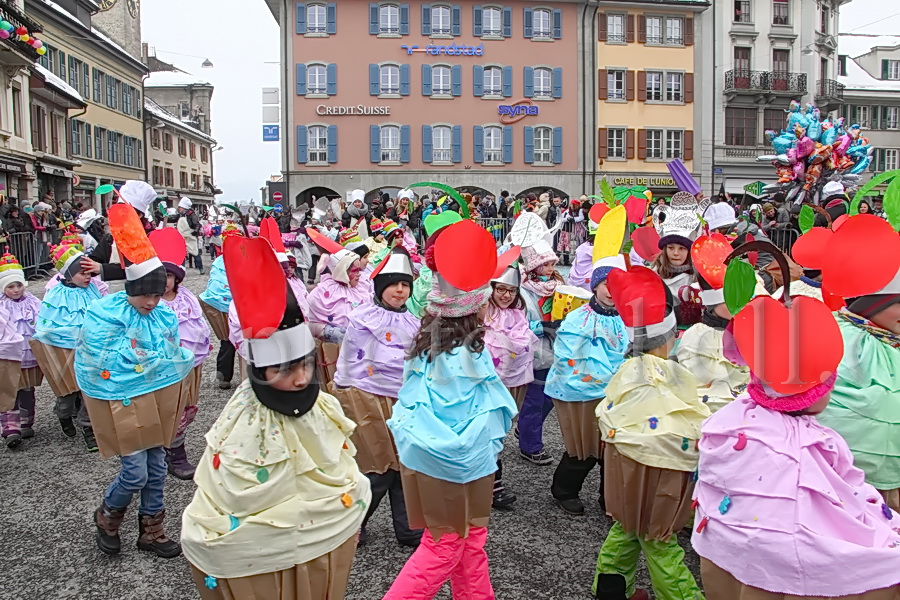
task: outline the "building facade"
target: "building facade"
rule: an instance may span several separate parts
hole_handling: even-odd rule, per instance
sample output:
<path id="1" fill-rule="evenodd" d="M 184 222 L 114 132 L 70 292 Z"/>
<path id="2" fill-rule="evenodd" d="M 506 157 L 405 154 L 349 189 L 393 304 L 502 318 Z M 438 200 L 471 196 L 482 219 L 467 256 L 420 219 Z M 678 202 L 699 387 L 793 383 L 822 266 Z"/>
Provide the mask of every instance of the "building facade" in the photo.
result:
<path id="1" fill-rule="evenodd" d="M 717 190 L 722 186 L 732 194 L 741 194 L 745 185 L 759 180 L 768 181 L 772 176 L 771 164 L 757 161 L 756 156 L 772 153 L 763 131 L 770 129 L 779 131 L 785 126 L 785 111 L 791 100 L 814 103 L 824 113 L 835 113 L 843 103 L 844 87 L 838 81 L 838 18 L 840 5 L 850 0 L 717 0 L 713 8 L 704 14 L 702 28 L 704 37 L 711 40 L 715 51 L 704 53 L 702 59 L 701 102 L 703 118 L 710 120 L 700 144 L 699 167 L 703 188 Z"/>
<path id="2" fill-rule="evenodd" d="M 700 112 L 696 74 L 703 42 L 695 33 L 699 15 L 710 6 L 706 1 L 665 0 L 651 3 L 601 2 L 597 8 L 596 62 L 597 86 L 595 119 L 597 135 L 597 177 L 605 176 L 612 185 L 648 187 L 657 196 L 669 196 L 677 190 L 666 166 L 673 159 L 681 159 L 689 171 L 695 171 L 695 145 L 700 139 L 699 129 L 703 122 Z"/>
<path id="3" fill-rule="evenodd" d="M 446 182 L 466 191 L 498 194 L 505 189 L 514 194 L 555 189 L 569 196 L 592 192 L 593 153 L 588 147 L 582 124 L 585 85 L 591 85 L 592 77 L 583 77 L 584 2 L 510 2 L 489 4 L 469 1 L 439 2 L 296 2 L 292 0 L 265 0 L 281 25 L 282 44 L 283 166 L 287 197 L 293 205 L 315 196 L 341 196 L 358 187 L 370 194 L 422 181 Z"/>

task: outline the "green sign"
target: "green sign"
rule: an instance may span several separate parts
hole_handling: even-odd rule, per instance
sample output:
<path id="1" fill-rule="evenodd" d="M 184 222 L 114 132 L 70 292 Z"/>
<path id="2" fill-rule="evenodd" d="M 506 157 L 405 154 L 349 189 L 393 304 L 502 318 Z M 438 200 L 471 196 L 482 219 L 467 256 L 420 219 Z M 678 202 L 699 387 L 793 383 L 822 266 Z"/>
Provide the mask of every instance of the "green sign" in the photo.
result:
<path id="1" fill-rule="evenodd" d="M 763 190 L 766 185 L 764 182 L 758 181 L 743 186 L 744 191 L 757 199 L 763 195 Z"/>

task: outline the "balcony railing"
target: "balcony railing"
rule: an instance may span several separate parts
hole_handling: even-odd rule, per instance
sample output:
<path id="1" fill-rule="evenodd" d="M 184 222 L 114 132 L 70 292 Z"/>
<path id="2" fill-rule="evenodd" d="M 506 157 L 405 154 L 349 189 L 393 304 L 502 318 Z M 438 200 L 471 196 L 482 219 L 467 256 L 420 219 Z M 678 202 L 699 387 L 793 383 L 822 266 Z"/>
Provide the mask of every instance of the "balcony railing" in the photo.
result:
<path id="1" fill-rule="evenodd" d="M 37 33 L 41 33 L 43 30 L 41 25 L 27 17 L 18 10 L 15 5 L 4 0 L 0 0 L 0 19 L 7 21 L 13 26 L 13 31 L 22 25 L 28 30 L 29 34 Z M 17 40 L 17 36 L 13 35 L 2 42 L 13 49 L 19 54 L 28 58 L 30 63 L 36 61 L 39 57 L 36 49 L 23 42 Z"/>
<path id="2" fill-rule="evenodd" d="M 433 149 L 433 161 L 438 162 L 451 162 L 452 158 L 452 151 L 449 149 Z"/>
<path id="3" fill-rule="evenodd" d="M 816 87 L 816 97 L 821 98 L 843 100 L 845 86 L 831 79 L 818 80 Z"/>
<path id="4" fill-rule="evenodd" d="M 400 149 L 382 149 L 381 154 L 381 162 L 400 162 Z"/>
<path id="5" fill-rule="evenodd" d="M 795 73 L 775 71 L 753 71 L 737 69 L 726 72 L 725 79 L 725 92 L 739 92 L 743 91 L 755 93 L 762 92 L 782 93 L 794 95 L 801 95 L 807 92 L 807 75 L 803 73 Z"/>

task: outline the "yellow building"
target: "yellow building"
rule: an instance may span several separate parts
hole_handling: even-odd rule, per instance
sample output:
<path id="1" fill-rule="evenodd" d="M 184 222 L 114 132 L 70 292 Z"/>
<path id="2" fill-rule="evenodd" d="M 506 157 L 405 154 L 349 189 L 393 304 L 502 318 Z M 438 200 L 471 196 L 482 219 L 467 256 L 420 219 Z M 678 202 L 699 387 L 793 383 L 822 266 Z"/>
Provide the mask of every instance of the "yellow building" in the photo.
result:
<path id="1" fill-rule="evenodd" d="M 682 159 L 689 171 L 694 172 L 694 141 L 700 138 L 694 127 L 702 121 L 695 115 L 699 108 L 695 100 L 695 74 L 699 59 L 694 26 L 699 24 L 698 14 L 710 5 L 705 1 L 661 0 L 650 5 L 630 2 L 600 2 L 597 11 L 597 75 L 598 102 L 596 116 L 597 132 L 597 178 L 604 176 L 614 185 L 642 185 L 651 189 L 656 196 L 669 196 L 676 190 L 665 164 L 676 158 Z"/>
<path id="2" fill-rule="evenodd" d="M 74 0 L 74 14 L 55 3 L 39 1 L 28 2 L 27 13 L 43 24 L 42 38 L 49 51 L 39 60 L 41 64 L 80 93 L 87 105 L 84 111 L 70 113 L 68 127 L 71 156 L 74 162 L 73 199 L 98 208 L 93 191 L 99 186 L 108 183 L 121 184 L 130 179 L 145 179 L 144 132 L 142 113 L 143 77 L 148 71 L 143 63 L 90 24 L 92 11 L 96 11 L 96 3 L 83 0 Z"/>

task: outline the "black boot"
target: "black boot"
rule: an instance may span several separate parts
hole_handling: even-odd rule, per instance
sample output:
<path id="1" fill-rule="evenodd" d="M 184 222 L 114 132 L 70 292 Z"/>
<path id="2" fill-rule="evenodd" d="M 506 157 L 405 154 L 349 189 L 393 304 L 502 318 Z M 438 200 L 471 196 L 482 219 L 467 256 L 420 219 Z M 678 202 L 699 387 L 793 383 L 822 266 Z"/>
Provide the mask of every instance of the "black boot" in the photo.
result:
<path id="1" fill-rule="evenodd" d="M 517 499 L 516 495 L 508 490 L 500 479 L 495 479 L 493 491 L 492 508 L 501 510 L 510 509 Z"/>
<path id="2" fill-rule="evenodd" d="M 116 510 L 108 507 L 104 501 L 94 514 L 94 518 L 97 531 L 96 541 L 99 549 L 106 554 L 111 555 L 119 554 L 121 547 L 119 533 L 119 529 L 125 515 L 127 509 Z"/>
<path id="3" fill-rule="evenodd" d="M 166 448 L 166 459 L 169 474 L 181 480 L 192 480 L 196 469 L 189 461 L 183 441 L 182 443 L 171 448 Z"/>
<path id="4" fill-rule="evenodd" d="M 580 460 L 571 456 L 565 451 L 558 465 L 553 478 L 551 492 L 558 505 L 566 512 L 575 516 L 584 514 L 584 507 L 579 497 L 584 480 L 597 462 L 595 456 Z"/>
<path id="5" fill-rule="evenodd" d="M 416 548 L 420 543 L 423 530 L 410 528 L 402 487 L 402 481 L 400 473 L 394 470 L 390 470 L 386 475 L 391 474 L 392 478 L 388 489 L 389 499 L 391 507 L 393 526 L 397 541 L 402 545 Z"/>
<path id="6" fill-rule="evenodd" d="M 83 436 L 86 446 L 87 450 L 90 452 L 98 452 L 98 447 L 95 436 L 93 432 L 92 427 L 83 427 Z"/>
<path id="7" fill-rule="evenodd" d="M 65 418 L 61 418 L 60 423 L 62 430 L 65 436 L 70 437 L 75 437 L 76 433 L 76 430 L 73 419 L 70 417 Z"/>
<path id="8" fill-rule="evenodd" d="M 158 556 L 162 558 L 173 558 L 180 555 L 182 552 L 181 545 L 177 542 L 168 538 L 165 533 L 163 524 L 165 515 L 165 510 L 155 515 L 140 515 L 139 520 L 139 537 L 137 543 L 137 547 L 141 550 L 153 552 Z"/>
<path id="9" fill-rule="evenodd" d="M 635 594 L 630 597 L 626 596 L 626 582 L 625 577 L 619 574 L 599 574 L 597 577 L 597 591 L 594 597 L 598 600 L 649 600 L 649 595 L 646 590 L 640 588 L 636 589 Z"/>

